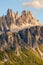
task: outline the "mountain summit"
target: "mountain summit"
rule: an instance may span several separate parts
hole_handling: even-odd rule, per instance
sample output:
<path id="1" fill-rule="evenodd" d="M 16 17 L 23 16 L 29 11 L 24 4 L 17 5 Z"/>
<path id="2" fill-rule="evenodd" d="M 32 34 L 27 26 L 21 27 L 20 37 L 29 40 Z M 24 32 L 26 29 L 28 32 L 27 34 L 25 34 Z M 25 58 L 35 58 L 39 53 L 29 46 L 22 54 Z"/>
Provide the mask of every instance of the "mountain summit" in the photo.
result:
<path id="1" fill-rule="evenodd" d="M 32 15 L 33 14 L 29 11 L 24 11 L 26 10 L 22 11 L 22 12 L 21 16 L 18 16 L 18 12 L 15 13 L 10 9 L 7 10 L 7 15 L 0 17 L 0 31 L 8 30 L 8 29 L 12 31 L 12 30 L 16 28 L 17 30 L 18 28 L 18 30 L 23 28 L 24 30 L 25 27 L 36 26 L 38 25 L 39 27 L 41 25 L 40 21 L 35 19 Z"/>

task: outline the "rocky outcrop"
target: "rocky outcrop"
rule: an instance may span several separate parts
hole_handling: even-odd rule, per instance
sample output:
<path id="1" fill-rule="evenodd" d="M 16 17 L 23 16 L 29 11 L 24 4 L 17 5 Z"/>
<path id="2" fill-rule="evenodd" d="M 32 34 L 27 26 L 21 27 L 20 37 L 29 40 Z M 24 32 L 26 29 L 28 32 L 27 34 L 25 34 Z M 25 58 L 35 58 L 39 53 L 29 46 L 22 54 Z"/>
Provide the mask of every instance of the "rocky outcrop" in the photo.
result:
<path id="1" fill-rule="evenodd" d="M 38 44 L 43 44 L 43 26 L 39 27 L 41 26 L 34 26 L 36 27 L 32 27 L 28 29 L 28 28 L 20 31 L 16 33 L 11 33 L 10 31 L 5 33 L 1 35 L 0 36 L 0 48 L 4 50 L 5 48 L 5 50 L 9 48 L 13 48 L 16 49 L 16 47 L 20 46 L 19 47 L 21 48 L 26 46 L 25 45 L 32 48 L 37 48 L 37 44 L 40 43 Z"/>

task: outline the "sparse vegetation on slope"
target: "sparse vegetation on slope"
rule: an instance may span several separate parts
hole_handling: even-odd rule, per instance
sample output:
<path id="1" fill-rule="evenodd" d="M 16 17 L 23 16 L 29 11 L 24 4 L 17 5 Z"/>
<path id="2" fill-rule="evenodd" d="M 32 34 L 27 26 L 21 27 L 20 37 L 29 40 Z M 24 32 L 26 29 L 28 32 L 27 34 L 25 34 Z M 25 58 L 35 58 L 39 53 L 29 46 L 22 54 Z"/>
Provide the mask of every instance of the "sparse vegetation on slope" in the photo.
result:
<path id="1" fill-rule="evenodd" d="M 32 51 L 33 50 L 23 48 L 20 52 L 19 50 L 20 54 L 20 56 L 16 56 L 16 53 L 14 51 L 8 52 L 9 51 L 5 52 L 8 54 L 9 58 L 9 60 L 8 61 L 4 61 L 4 59 L 1 63 L 0 61 L 0 65 L 43 65 L 43 60 L 42 60 L 35 55 Z M 1 52 L 0 55 L 4 53 L 2 52 Z M 2 56 L 3 58 L 3 55 Z"/>

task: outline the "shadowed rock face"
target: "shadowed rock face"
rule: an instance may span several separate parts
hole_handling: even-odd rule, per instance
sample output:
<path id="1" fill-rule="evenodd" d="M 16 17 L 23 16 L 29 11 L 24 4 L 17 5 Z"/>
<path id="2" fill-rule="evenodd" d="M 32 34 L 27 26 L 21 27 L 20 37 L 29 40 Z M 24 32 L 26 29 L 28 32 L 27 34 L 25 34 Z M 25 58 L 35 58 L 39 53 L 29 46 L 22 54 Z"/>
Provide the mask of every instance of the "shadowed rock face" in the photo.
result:
<path id="1" fill-rule="evenodd" d="M 38 44 L 43 44 L 43 26 L 36 26 L 34 27 L 30 27 L 32 28 L 22 30 L 17 33 L 14 33 L 8 32 L 1 35 L 0 36 L 0 49 L 6 50 L 6 49 L 10 48 L 15 49 L 19 46 L 21 47 L 19 48 L 25 47 L 26 44 L 28 47 L 37 48 L 37 44 L 40 43 Z"/>
<path id="2" fill-rule="evenodd" d="M 37 46 L 37 43 L 41 43 L 42 45 L 43 41 L 43 25 L 42 27 L 38 26 L 34 26 L 36 27 L 31 27 L 30 29 L 26 29 L 21 31 L 19 31 L 19 34 L 23 41 L 28 44 L 32 46 L 31 47 Z"/>

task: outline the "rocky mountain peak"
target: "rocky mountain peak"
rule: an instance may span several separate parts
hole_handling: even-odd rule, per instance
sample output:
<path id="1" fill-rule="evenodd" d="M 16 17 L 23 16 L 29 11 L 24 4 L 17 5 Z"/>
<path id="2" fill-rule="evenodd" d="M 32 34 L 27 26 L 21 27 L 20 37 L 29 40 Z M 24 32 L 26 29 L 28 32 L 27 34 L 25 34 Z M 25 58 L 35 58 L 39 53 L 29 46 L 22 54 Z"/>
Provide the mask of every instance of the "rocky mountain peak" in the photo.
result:
<path id="1" fill-rule="evenodd" d="M 34 26 L 38 26 L 36 25 L 40 26 L 42 24 L 37 20 L 36 20 L 30 11 L 24 11 L 26 10 L 22 11 L 22 12 L 21 16 L 18 16 L 18 12 L 15 13 L 11 10 L 13 9 L 8 9 L 7 12 L 8 13 L 4 16 L 0 17 L 0 28 L 2 31 L 10 29 L 8 30 L 18 29 L 16 30 L 24 29 L 25 27 Z"/>
<path id="2" fill-rule="evenodd" d="M 35 18 L 30 11 L 24 11 L 26 10 L 22 11 L 22 13 L 20 17 L 19 17 L 17 21 L 19 22 L 17 22 L 19 26 L 28 24 L 29 25 L 41 25 L 41 23 L 37 20 Z"/>
<path id="3" fill-rule="evenodd" d="M 24 16 L 28 15 L 32 15 L 33 14 L 29 11 L 27 11 L 23 10 L 22 13 L 22 15 L 26 15 Z"/>
<path id="4" fill-rule="evenodd" d="M 7 12 L 8 17 L 11 17 L 17 19 L 18 17 L 18 12 L 15 13 L 11 10 L 13 9 L 8 9 Z"/>

